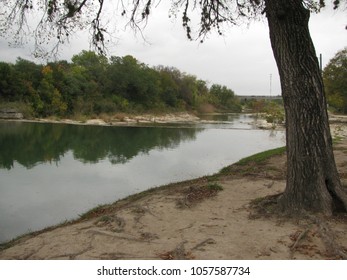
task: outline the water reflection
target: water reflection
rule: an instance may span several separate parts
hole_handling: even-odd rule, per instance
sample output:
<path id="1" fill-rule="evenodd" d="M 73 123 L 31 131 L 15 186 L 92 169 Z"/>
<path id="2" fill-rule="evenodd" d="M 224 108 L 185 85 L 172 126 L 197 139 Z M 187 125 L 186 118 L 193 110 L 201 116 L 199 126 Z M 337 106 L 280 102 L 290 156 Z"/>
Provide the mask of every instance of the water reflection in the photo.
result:
<path id="1" fill-rule="evenodd" d="M 2 122 L 0 126 L 0 168 L 12 169 L 15 161 L 28 168 L 31 168 L 39 163 L 50 162 L 59 162 L 66 152 L 71 150 L 73 154 L 74 158 L 84 163 L 96 163 L 101 160 L 107 159 L 113 164 L 124 163 L 141 153 L 146 153 L 155 148 L 159 149 L 176 147 L 181 141 L 193 141 L 196 137 L 196 133 L 203 130 L 202 128 L 189 129 L 151 128 L 112 127 L 92 126 L 81 126 L 61 124 L 48 124 L 9 122 Z"/>
<path id="2" fill-rule="evenodd" d="M 210 130 L 203 127 L 180 128 L 110 127 L 2 122 L 0 129 L 0 242 L 10 239 L 29 230 L 38 230 L 65 220 L 76 218 L 80 214 L 100 204 L 109 203 L 152 187 L 214 173 L 223 167 L 249 155 L 272 148 L 284 145 L 284 133 L 244 129 L 226 129 L 210 124 Z M 235 121 L 235 128 L 245 124 Z"/>

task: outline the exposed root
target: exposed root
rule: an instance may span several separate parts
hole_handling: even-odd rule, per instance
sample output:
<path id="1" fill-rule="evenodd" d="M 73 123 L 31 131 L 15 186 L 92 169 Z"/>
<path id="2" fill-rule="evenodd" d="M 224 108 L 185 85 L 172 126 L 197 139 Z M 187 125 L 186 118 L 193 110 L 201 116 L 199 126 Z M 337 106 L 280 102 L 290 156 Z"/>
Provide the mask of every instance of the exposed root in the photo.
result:
<path id="1" fill-rule="evenodd" d="M 189 250 L 188 253 L 185 249 L 184 244 L 187 242 L 185 241 L 183 242 L 181 242 L 174 250 L 159 254 L 158 256 L 162 259 L 165 260 L 184 260 L 195 259 L 195 258 Z"/>
<path id="2" fill-rule="evenodd" d="M 251 209 L 249 216 L 250 219 L 255 219 L 263 217 L 269 217 L 273 215 L 279 216 L 278 215 L 278 210 L 277 212 L 278 206 L 278 198 L 283 194 L 274 194 L 276 195 L 271 195 L 253 200 L 250 204 L 250 211 Z"/>
<path id="3" fill-rule="evenodd" d="M 177 206 L 180 208 L 188 208 L 194 205 L 195 204 L 200 202 L 205 199 L 216 196 L 218 192 L 222 190 L 222 188 L 214 188 L 216 187 L 211 188 L 210 186 L 203 186 L 195 187 L 197 186 L 192 186 L 187 189 L 184 190 L 184 198 L 177 201 Z"/>
<path id="4" fill-rule="evenodd" d="M 300 232 L 300 233 L 293 244 L 290 247 L 290 249 L 292 252 L 295 251 L 296 247 L 298 246 L 299 242 L 305 238 L 308 232 L 308 229 L 303 230 L 305 231 Z"/>
<path id="5" fill-rule="evenodd" d="M 335 211 L 342 212 L 347 212 L 347 188 L 344 186 L 340 186 L 342 187 L 337 187 L 333 190 L 336 197 L 332 197 L 338 202 L 336 203 L 335 204 L 336 208 Z"/>
<path id="6" fill-rule="evenodd" d="M 320 218 L 316 216 L 308 215 L 308 218 L 315 223 L 318 227 L 318 231 L 321 238 L 325 245 L 327 252 L 333 256 L 335 256 L 345 260 L 347 260 L 347 253 L 346 249 L 342 248 L 336 241 L 335 234 L 333 231 L 325 221 Z"/>
<path id="7" fill-rule="evenodd" d="M 107 215 L 103 216 L 97 220 L 94 224 L 99 227 L 103 227 L 110 231 L 115 232 L 123 232 L 126 223 L 124 219 L 120 217 L 119 217 L 115 214 L 113 215 Z"/>
<path id="8" fill-rule="evenodd" d="M 211 244 L 216 244 L 216 242 L 213 238 L 209 238 L 201 242 L 192 248 L 192 250 L 205 250 L 202 248 L 206 245 Z"/>
<path id="9" fill-rule="evenodd" d="M 289 216 L 285 216 L 278 211 L 278 199 L 281 194 L 278 194 L 269 196 L 252 201 L 250 205 L 250 210 L 249 218 L 253 219 L 275 217 L 280 218 L 287 217 L 298 224 L 302 222 L 307 226 L 303 230 L 299 231 L 291 237 L 294 243 L 290 246 L 291 256 L 296 250 L 302 253 L 306 253 L 302 249 L 308 250 L 312 253 L 316 253 L 323 254 L 318 249 L 311 246 L 313 245 L 304 244 L 306 239 L 310 242 L 311 238 L 316 235 L 321 239 L 324 245 L 326 253 L 324 256 L 336 259 L 347 259 L 347 249 L 340 245 L 337 240 L 334 231 L 329 226 L 325 218 L 305 212 L 296 213 Z M 312 232 L 312 223 L 316 225 L 316 229 Z M 309 228 L 307 222 L 311 224 Z"/>

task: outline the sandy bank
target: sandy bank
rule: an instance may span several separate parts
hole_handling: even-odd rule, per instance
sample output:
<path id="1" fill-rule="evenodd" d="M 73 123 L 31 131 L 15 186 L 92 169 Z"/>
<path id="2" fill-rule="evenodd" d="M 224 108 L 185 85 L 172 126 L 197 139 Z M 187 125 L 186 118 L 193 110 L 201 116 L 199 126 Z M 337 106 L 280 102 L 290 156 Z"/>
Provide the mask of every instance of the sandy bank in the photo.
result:
<path id="1" fill-rule="evenodd" d="M 78 221 L 28 235 L 10 244 L 5 244 L 0 251 L 0 259 L 331 259 L 340 258 L 335 248 L 347 249 L 347 216 L 342 214 L 325 222 L 334 233 L 334 246 L 326 241 L 319 225 L 306 220 L 298 221 L 255 215 L 250 202 L 257 198 L 281 193 L 285 186 L 285 155 L 277 155 L 259 164 L 252 162 L 244 166 L 233 165 L 222 175 L 183 182 L 145 192 L 93 211 Z M 335 155 L 341 177 L 346 183 L 347 177 L 347 138 L 335 146 Z M 212 184 L 224 187 L 221 191 L 210 190 Z"/>
<path id="2" fill-rule="evenodd" d="M 187 112 L 179 112 L 181 113 L 164 114 L 160 115 L 146 114 L 139 115 L 121 114 L 116 115 L 112 116 L 106 116 L 103 118 L 95 118 L 79 120 L 71 119 L 44 118 L 13 120 L 11 121 L 37 122 L 40 123 L 60 123 L 64 124 L 85 125 L 117 126 L 133 126 L 146 124 L 179 123 L 195 123 L 201 120 L 196 116 Z"/>

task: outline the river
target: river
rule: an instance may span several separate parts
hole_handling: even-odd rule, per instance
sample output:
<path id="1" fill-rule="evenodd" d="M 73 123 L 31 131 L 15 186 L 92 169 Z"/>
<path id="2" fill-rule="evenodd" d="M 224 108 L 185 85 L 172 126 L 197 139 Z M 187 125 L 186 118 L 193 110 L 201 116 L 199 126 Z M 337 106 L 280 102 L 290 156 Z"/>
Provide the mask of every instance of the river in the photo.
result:
<path id="1" fill-rule="evenodd" d="M 0 244 L 21 234 L 37 230 L 71 219 L 96 206 L 114 201 L 156 186 L 212 174 L 242 158 L 258 152 L 285 145 L 284 132 L 255 129 L 250 123 L 251 116 L 226 114 L 222 115 L 205 116 L 205 122 L 196 124 L 176 124 L 147 127 L 115 127 L 17 122 L 0 122 Z"/>

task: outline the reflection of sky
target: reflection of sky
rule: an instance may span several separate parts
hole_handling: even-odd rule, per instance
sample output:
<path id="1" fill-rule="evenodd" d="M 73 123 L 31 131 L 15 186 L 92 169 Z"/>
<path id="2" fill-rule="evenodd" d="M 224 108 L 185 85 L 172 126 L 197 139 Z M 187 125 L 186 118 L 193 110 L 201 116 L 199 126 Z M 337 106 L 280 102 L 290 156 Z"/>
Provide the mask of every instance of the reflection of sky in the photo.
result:
<path id="1" fill-rule="evenodd" d="M 182 141 L 177 147 L 166 149 L 154 149 L 146 153 L 139 154 L 124 164 L 112 165 L 108 159 L 102 160 L 95 164 L 84 164 L 74 159 L 71 151 L 67 152 L 58 163 L 47 163 L 38 165 L 30 169 L 23 167 L 16 163 L 12 170 L 0 170 L 0 241 L 13 237 L 30 229 L 35 230 L 58 223 L 67 219 L 76 218 L 80 214 L 100 204 L 109 203 L 129 195 L 151 187 L 214 173 L 223 167 L 251 154 L 284 145 L 284 137 L 282 132 L 277 132 L 277 135 L 270 136 L 270 131 L 221 129 L 206 129 L 196 135 L 196 141 Z"/>

